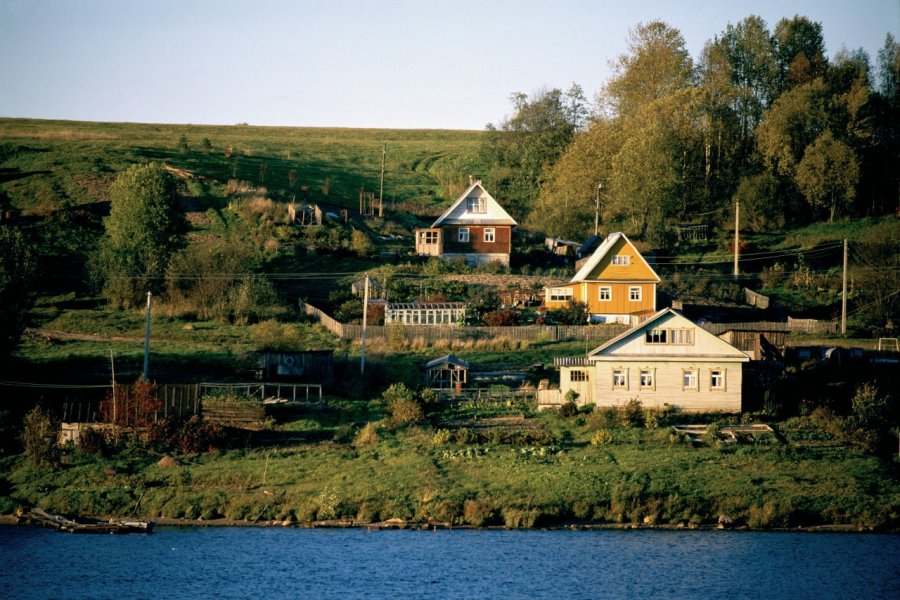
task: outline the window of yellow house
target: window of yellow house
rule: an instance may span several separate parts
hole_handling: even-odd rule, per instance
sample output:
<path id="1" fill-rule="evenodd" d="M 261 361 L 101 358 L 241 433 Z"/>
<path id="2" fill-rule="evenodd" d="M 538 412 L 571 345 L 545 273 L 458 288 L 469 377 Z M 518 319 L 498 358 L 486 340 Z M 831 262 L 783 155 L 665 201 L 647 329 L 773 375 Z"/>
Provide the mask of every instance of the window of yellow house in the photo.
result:
<path id="1" fill-rule="evenodd" d="M 611 262 L 612 265 L 622 266 L 626 266 L 630 264 L 630 255 L 613 255 Z"/>
<path id="2" fill-rule="evenodd" d="M 573 292 L 572 288 L 549 288 L 549 297 L 550 301 L 565 301 L 563 302 L 571 301 L 573 297 Z"/>
<path id="3" fill-rule="evenodd" d="M 629 287 L 629 301 L 641 301 L 642 297 L 642 289 L 638 286 Z"/>
<path id="4" fill-rule="evenodd" d="M 599 301 L 612 301 L 612 290 L 611 286 L 599 286 Z"/>

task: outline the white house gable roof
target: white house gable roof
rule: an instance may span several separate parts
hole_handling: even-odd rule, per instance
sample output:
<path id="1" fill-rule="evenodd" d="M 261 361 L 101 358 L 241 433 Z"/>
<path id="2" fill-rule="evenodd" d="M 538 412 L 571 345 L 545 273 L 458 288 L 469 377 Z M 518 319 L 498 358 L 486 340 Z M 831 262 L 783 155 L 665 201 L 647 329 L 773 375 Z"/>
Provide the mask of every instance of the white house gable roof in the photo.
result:
<path id="1" fill-rule="evenodd" d="M 431 226 L 436 227 L 443 225 L 505 225 L 516 226 L 517 224 L 495 199 L 485 190 L 480 181 L 475 181 Z M 469 212 L 469 198 L 476 199 L 483 199 L 484 212 Z"/>
<path id="2" fill-rule="evenodd" d="M 615 232 L 609 234 L 571 279 L 569 283 L 575 283 L 587 280 L 599 264 L 616 245 L 621 240 L 623 240 L 634 249 L 634 253 L 646 267 L 656 282 L 661 281 L 659 277 L 643 257 L 633 245 L 624 233 L 620 232 Z"/>
<path id="3" fill-rule="evenodd" d="M 679 313 L 670 308 L 666 308 L 635 327 L 610 340 L 592 351 L 587 355 L 589 359 L 598 360 L 621 358 L 632 358 L 713 359 L 745 362 L 750 360 L 748 355 L 697 325 Z M 686 344 L 664 343 L 647 343 L 646 333 L 654 329 L 667 329 L 670 337 L 672 330 L 693 330 L 692 343 Z"/>

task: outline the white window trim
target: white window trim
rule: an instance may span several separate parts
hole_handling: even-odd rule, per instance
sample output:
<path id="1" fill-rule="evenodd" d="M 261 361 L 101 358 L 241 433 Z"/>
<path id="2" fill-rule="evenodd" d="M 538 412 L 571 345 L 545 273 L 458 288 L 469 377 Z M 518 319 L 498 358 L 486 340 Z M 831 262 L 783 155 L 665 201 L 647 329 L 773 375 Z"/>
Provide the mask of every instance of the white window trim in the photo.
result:
<path id="1" fill-rule="evenodd" d="M 598 293 L 598 300 L 602 302 L 612 302 L 612 286 L 600 286 Z M 603 298 L 603 294 L 604 290 L 608 292 L 608 298 Z"/>
<path id="2" fill-rule="evenodd" d="M 681 382 L 683 391 L 699 391 L 699 369 L 693 368 L 686 368 L 682 370 L 682 377 Z M 692 386 L 687 386 L 685 383 L 685 376 L 688 372 L 693 373 L 693 377 L 694 383 Z"/>
<path id="3" fill-rule="evenodd" d="M 617 266 L 626 266 L 630 265 L 630 255 L 614 255 L 611 260 L 611 264 Z"/>
<path id="4" fill-rule="evenodd" d="M 639 385 L 640 389 L 645 390 L 656 390 L 656 368 L 641 368 L 639 371 Z M 650 381 L 650 385 L 644 385 L 643 381 L 643 377 L 644 373 L 649 373 Z"/>
<path id="5" fill-rule="evenodd" d="M 494 243 L 496 239 L 496 233 L 495 228 L 485 228 L 483 235 L 483 241 L 486 243 Z"/>
<path id="6" fill-rule="evenodd" d="M 486 198 L 482 197 L 468 197 L 467 200 L 467 212 L 478 214 L 483 214 L 487 212 L 487 202 Z"/>
<path id="7" fill-rule="evenodd" d="M 574 297 L 574 293 L 572 288 L 566 287 L 556 287 L 554 288 L 548 288 L 548 299 L 552 302 L 570 302 Z"/>
<path id="8" fill-rule="evenodd" d="M 629 286 L 629 301 L 636 302 L 640 302 L 642 299 L 642 288 L 638 286 Z M 632 293 L 636 290 L 637 292 L 637 298 L 632 297 Z"/>
<path id="9" fill-rule="evenodd" d="M 458 242 L 463 243 L 468 243 L 470 240 L 470 235 L 469 228 L 462 227 L 458 229 L 458 234 L 457 238 Z"/>
<path id="10" fill-rule="evenodd" d="M 727 391 L 727 379 L 726 374 L 727 370 L 724 368 L 719 367 L 719 368 L 710 368 L 709 385 L 710 391 L 721 392 Z M 713 386 L 713 373 L 718 372 L 721 374 L 721 386 Z"/>
<path id="11" fill-rule="evenodd" d="M 611 371 L 611 385 L 613 390 L 623 390 L 627 391 L 629 388 L 629 369 L 625 367 L 613 367 Z M 622 373 L 623 377 L 623 385 L 616 385 L 616 373 L 617 371 Z"/>

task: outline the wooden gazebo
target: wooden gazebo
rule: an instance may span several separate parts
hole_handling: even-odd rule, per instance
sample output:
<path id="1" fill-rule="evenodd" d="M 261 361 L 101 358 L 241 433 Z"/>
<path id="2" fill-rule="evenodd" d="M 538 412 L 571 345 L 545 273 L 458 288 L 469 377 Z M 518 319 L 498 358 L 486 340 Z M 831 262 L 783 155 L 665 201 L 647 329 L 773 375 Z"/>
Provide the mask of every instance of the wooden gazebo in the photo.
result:
<path id="1" fill-rule="evenodd" d="M 468 362 L 452 355 L 447 355 L 430 361 L 426 365 L 426 387 L 437 390 L 443 390 L 460 391 L 465 385 L 467 381 L 467 376 L 470 365 Z"/>

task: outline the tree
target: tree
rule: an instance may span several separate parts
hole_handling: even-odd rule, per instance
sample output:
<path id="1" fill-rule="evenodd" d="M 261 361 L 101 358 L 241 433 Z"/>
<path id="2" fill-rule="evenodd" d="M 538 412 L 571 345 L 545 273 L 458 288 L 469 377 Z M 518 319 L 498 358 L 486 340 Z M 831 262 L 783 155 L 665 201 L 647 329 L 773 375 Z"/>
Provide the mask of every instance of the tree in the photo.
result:
<path id="1" fill-rule="evenodd" d="M 787 91 L 799 85 L 807 84 L 820 77 L 824 76 L 827 66 L 822 25 L 799 15 L 789 19 L 782 19 L 776 24 L 774 35 L 780 85 L 781 91 Z"/>
<path id="2" fill-rule="evenodd" d="M 26 314 L 32 303 L 31 284 L 35 263 L 28 243 L 21 231 L 0 225 L 0 356 L 5 356 L 15 348 L 25 327 Z"/>
<path id="3" fill-rule="evenodd" d="M 808 145 L 816 140 L 828 126 L 829 115 L 827 109 L 831 98 L 823 81 L 819 80 L 812 83 L 799 86 L 782 95 L 766 113 L 756 133 L 757 147 L 766 166 L 778 175 L 792 176 Z"/>
<path id="4" fill-rule="evenodd" d="M 512 117 L 500 123 L 499 127 L 488 124 L 480 151 L 480 162 L 491 176 L 484 181 L 504 199 L 504 204 L 515 217 L 521 217 L 527 213 L 532 201 L 537 195 L 545 174 L 556 162 L 571 142 L 577 129 L 585 124 L 587 111 L 585 98 L 580 87 L 575 84 L 565 93 L 559 89 L 542 90 L 530 97 L 520 91 L 511 96 L 515 111 Z"/>
<path id="5" fill-rule="evenodd" d="M 762 232 L 783 227 L 785 223 L 784 206 L 782 195 L 779 191 L 779 180 L 770 173 L 762 173 L 757 175 L 747 176 L 741 179 L 740 183 L 734 195 L 734 199 L 740 203 L 742 219 L 752 232 Z"/>
<path id="6" fill-rule="evenodd" d="M 831 131 L 826 130 L 815 142 L 807 148 L 796 172 L 796 180 L 798 187 L 813 207 L 826 207 L 829 211 L 829 222 L 833 221 L 836 212 L 841 211 L 854 198 L 859 176 L 859 165 L 853 150 L 843 142 L 834 139 Z"/>
<path id="7" fill-rule="evenodd" d="M 605 109 L 614 115 L 625 116 L 632 115 L 643 105 L 662 98 L 691 85 L 693 78 L 693 64 L 680 31 L 661 21 L 653 21 L 645 25 L 641 24 L 631 31 L 628 43 L 629 54 L 620 55 L 612 66 L 614 71 L 613 77 L 605 87 L 601 95 Z"/>
<path id="8" fill-rule="evenodd" d="M 162 289 L 167 268 L 174 253 L 184 246 L 184 238 L 188 225 L 179 204 L 178 183 L 160 164 L 151 163 L 131 167 L 119 175 L 110 189 L 111 208 L 109 217 L 104 221 L 106 235 L 101 242 L 99 264 L 104 283 L 104 293 L 112 303 L 125 307 L 136 305 L 146 291 L 158 292 Z"/>

